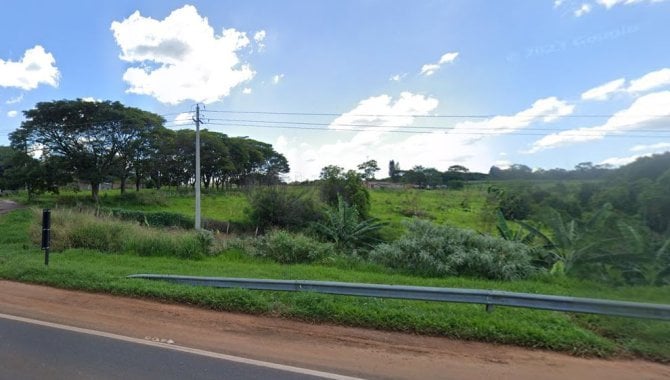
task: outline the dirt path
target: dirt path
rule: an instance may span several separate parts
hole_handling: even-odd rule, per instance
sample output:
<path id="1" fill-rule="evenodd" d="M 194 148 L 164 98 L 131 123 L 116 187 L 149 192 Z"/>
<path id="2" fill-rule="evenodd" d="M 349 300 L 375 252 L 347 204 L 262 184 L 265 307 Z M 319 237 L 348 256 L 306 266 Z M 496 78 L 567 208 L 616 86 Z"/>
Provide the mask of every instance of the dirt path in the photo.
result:
<path id="1" fill-rule="evenodd" d="M 14 210 L 23 207 L 22 205 L 13 201 L 9 200 L 4 200 L 0 199 L 0 214 L 3 214 Z"/>
<path id="2" fill-rule="evenodd" d="M 670 366 L 635 360 L 603 360 L 578 358 L 556 353 L 512 347 L 344 327 L 325 325 L 315 325 L 279 319 L 210 311 L 183 306 L 105 295 L 84 293 L 4 281 L 0 281 L 0 313 L 9 314 L 146 339 L 173 339 L 174 344 L 280 363 L 368 378 L 443 379 L 480 379 L 484 378 L 505 379 L 670 379 Z"/>
<path id="3" fill-rule="evenodd" d="M 13 201 L 7 200 L 1 200 L 0 198 L 0 214 L 6 213 L 15 209 L 23 207 L 23 206 Z"/>

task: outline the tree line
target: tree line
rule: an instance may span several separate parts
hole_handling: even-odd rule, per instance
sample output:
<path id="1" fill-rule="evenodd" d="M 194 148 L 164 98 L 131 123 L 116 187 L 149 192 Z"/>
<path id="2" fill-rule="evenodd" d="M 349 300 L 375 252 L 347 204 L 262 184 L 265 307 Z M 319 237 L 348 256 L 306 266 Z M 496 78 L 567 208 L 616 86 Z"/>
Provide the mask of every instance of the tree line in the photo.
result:
<path id="1" fill-rule="evenodd" d="M 61 187 L 74 181 L 84 181 L 90 184 L 92 197 L 97 200 L 101 183 L 117 180 L 123 193 L 126 189 L 128 180 L 133 180 L 137 191 L 143 186 L 159 188 L 163 186 L 189 186 L 195 183 L 195 130 L 171 130 L 164 127 L 165 119 L 159 115 L 111 101 L 91 102 L 78 99 L 37 103 L 36 108 L 23 112 L 26 119 L 17 130 L 10 134 L 11 147 L 0 147 L 0 189 L 27 189 L 30 195 L 45 191 L 57 191 Z M 279 182 L 281 175 L 289 172 L 289 162 L 269 144 L 244 137 L 230 137 L 222 133 L 206 130 L 201 130 L 201 156 L 202 182 L 205 188 L 260 183 L 266 184 Z"/>

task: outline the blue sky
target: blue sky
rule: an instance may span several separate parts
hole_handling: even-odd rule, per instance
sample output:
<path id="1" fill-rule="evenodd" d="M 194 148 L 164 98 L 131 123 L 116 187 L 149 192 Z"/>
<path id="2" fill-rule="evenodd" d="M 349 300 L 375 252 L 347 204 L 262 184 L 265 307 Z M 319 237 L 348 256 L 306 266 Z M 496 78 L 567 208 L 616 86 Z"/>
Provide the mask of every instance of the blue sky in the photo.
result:
<path id="1" fill-rule="evenodd" d="M 0 17 L 0 145 L 8 144 L 8 134 L 20 125 L 23 111 L 32 108 L 37 102 L 64 99 L 116 100 L 166 116 L 170 128 L 193 128 L 187 121 L 196 102 L 205 103 L 205 127 L 235 136 L 247 136 L 274 144 L 290 161 L 293 179 L 315 178 L 324 165 L 336 164 L 349 169 L 368 159 L 376 159 L 383 169 L 392 158 L 406 170 L 417 164 L 442 170 L 455 163 L 486 172 L 491 165 L 525 164 L 534 167 L 572 167 L 580 162 L 624 164 L 639 156 L 670 150 L 670 51 L 666 37 L 670 35 L 670 1 L 649 0 L 443 1 L 302 1 L 113 1 L 8 2 Z"/>

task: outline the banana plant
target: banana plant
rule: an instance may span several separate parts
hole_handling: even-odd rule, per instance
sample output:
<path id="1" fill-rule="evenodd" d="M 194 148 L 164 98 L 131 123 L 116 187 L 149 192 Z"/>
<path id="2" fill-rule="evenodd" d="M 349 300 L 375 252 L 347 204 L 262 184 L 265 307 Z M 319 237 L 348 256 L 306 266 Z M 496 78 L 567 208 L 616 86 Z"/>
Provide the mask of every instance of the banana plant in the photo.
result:
<path id="1" fill-rule="evenodd" d="M 324 222 L 320 222 L 314 223 L 315 230 L 327 239 L 333 242 L 340 248 L 371 247 L 376 240 L 375 237 L 377 231 L 386 224 L 375 219 L 367 219 L 361 220 L 358 210 L 353 206 L 348 205 L 339 194 L 337 208 L 326 210 L 325 215 Z"/>

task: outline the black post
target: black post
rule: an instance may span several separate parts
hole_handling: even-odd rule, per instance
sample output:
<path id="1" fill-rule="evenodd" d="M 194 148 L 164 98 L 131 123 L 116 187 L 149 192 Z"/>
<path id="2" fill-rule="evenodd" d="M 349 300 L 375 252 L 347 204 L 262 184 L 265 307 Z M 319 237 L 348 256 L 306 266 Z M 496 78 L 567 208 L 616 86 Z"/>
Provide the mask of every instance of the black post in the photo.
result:
<path id="1" fill-rule="evenodd" d="M 48 266 L 49 262 L 50 235 L 51 213 L 50 209 L 43 209 L 42 226 L 42 248 L 45 252 L 45 266 Z"/>

